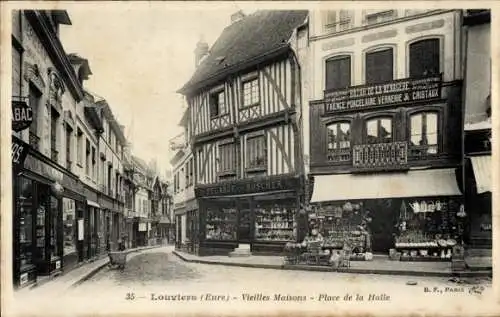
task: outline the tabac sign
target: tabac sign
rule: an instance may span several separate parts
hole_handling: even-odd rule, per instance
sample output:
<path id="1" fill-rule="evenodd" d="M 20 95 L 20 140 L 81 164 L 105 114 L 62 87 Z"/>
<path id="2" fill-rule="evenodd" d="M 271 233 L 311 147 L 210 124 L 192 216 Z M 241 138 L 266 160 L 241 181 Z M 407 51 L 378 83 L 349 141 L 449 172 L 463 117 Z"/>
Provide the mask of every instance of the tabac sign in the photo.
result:
<path id="1" fill-rule="evenodd" d="M 12 101 L 12 129 L 16 132 L 22 131 L 30 126 L 33 120 L 32 107 L 28 106 L 26 102 L 22 101 Z"/>
<path id="2" fill-rule="evenodd" d="M 325 105 L 325 112 L 333 112 L 357 109 L 368 107 L 380 107 L 392 105 L 424 101 L 441 100 L 442 75 L 435 76 L 417 79 L 405 79 L 393 81 L 388 83 L 380 84 L 356 86 L 343 89 L 325 91 L 324 99 Z"/>

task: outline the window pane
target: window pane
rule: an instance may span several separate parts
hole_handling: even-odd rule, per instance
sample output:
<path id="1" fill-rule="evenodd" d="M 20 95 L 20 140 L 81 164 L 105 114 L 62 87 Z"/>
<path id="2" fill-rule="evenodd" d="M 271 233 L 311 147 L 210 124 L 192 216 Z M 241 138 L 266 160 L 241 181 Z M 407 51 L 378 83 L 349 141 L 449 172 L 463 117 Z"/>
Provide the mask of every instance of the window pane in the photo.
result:
<path id="1" fill-rule="evenodd" d="M 411 127 L 410 125 L 411 133 L 411 141 L 412 145 L 420 145 L 422 140 L 422 117 L 421 113 L 416 115 L 412 115 L 411 118 Z"/>
<path id="2" fill-rule="evenodd" d="M 435 113 L 427 113 L 426 116 L 427 121 L 426 124 L 427 140 L 429 145 L 437 145 L 438 129 L 437 114 Z"/>
<path id="3" fill-rule="evenodd" d="M 336 149 L 337 147 L 337 133 L 338 125 L 336 124 L 332 124 L 327 127 L 328 146 L 329 149 Z"/>
<path id="4" fill-rule="evenodd" d="M 424 40 L 413 43 L 410 46 L 410 77 L 415 78 L 422 77 L 439 74 L 440 70 L 440 56 L 439 39 L 427 39 L 429 40 Z"/>
<path id="5" fill-rule="evenodd" d="M 58 256 L 60 252 L 58 244 L 59 238 L 58 232 L 59 208 L 59 201 L 54 196 L 50 196 L 50 202 L 51 212 L 52 220 L 51 218 L 50 237 L 50 243 L 51 259 Z"/>
<path id="6" fill-rule="evenodd" d="M 19 258 L 21 269 L 25 266 L 32 264 L 33 260 L 33 235 L 32 237 L 33 223 L 32 215 L 33 209 L 33 183 L 31 180 L 24 178 L 19 178 L 18 186 L 19 194 L 17 201 L 19 212 L 19 237 L 20 243 Z"/>
<path id="7" fill-rule="evenodd" d="M 340 126 L 339 143 L 339 147 L 342 148 L 350 148 L 350 124 L 348 123 L 341 123 Z"/>
<path id="8" fill-rule="evenodd" d="M 376 143 L 377 135 L 378 137 L 378 132 L 377 130 L 378 124 L 377 120 L 371 120 L 366 123 L 367 137 L 368 144 L 369 143 Z"/>
<path id="9" fill-rule="evenodd" d="M 266 167 L 267 163 L 267 155 L 265 145 L 265 140 L 266 140 L 264 136 L 260 136 L 247 139 L 247 168 Z"/>
<path id="10" fill-rule="evenodd" d="M 258 83 L 258 79 L 254 79 L 254 80 L 247 82 L 243 83 L 243 106 L 248 106 L 253 105 L 259 102 Z"/>
<path id="11" fill-rule="evenodd" d="M 365 82 L 368 84 L 372 84 L 381 83 L 393 80 L 393 52 L 392 48 L 379 51 L 367 53 L 365 59 Z"/>
<path id="12" fill-rule="evenodd" d="M 76 252 L 76 230 L 75 232 L 76 223 L 75 212 L 76 214 L 75 205 L 75 201 L 67 198 L 63 198 L 62 202 L 63 206 L 63 214 L 64 236 L 64 256 L 71 253 Z"/>
<path id="13" fill-rule="evenodd" d="M 390 119 L 381 119 L 380 122 L 380 126 L 379 135 L 380 140 L 384 141 L 391 141 L 392 139 L 392 120 Z"/>

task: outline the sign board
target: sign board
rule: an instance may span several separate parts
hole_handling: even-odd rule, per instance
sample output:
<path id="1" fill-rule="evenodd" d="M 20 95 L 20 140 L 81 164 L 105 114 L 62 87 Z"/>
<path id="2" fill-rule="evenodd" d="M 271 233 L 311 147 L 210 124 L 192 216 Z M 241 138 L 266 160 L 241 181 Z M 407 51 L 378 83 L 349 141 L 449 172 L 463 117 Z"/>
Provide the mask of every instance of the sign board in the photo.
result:
<path id="1" fill-rule="evenodd" d="M 78 219 L 78 241 L 83 241 L 84 239 L 84 220 L 82 219 Z"/>
<path id="2" fill-rule="evenodd" d="M 33 120 L 33 114 L 32 109 L 26 102 L 22 101 L 12 101 L 12 130 L 18 132 L 23 130 L 29 127 Z"/>
<path id="3" fill-rule="evenodd" d="M 441 99 L 442 75 L 418 79 L 408 79 L 396 80 L 388 83 L 357 86 L 340 89 L 325 91 L 324 97 L 325 107 L 325 112 L 335 112 L 370 107 L 376 107 L 425 101 L 437 100 Z"/>
<path id="4" fill-rule="evenodd" d="M 270 177 L 265 179 L 255 180 L 232 181 L 223 183 L 219 183 L 211 185 L 200 185 L 194 189 L 196 197 L 204 197 L 230 195 L 236 195 L 285 190 L 296 190 L 300 187 L 300 182 L 298 178 L 291 176 L 279 176 L 277 177 Z"/>
<path id="5" fill-rule="evenodd" d="M 12 163 L 14 168 L 17 168 L 22 167 L 27 156 L 30 147 L 29 145 L 18 138 L 14 136 L 12 136 L 11 155 Z"/>

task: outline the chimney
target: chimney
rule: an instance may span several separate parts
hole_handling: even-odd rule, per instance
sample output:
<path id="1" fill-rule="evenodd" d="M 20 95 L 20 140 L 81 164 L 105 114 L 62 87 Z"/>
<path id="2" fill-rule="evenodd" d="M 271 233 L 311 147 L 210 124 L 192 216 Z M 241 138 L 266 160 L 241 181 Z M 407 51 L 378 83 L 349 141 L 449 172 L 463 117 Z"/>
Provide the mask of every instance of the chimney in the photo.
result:
<path id="1" fill-rule="evenodd" d="M 202 36 L 196 45 L 195 54 L 195 67 L 198 67 L 200 64 L 202 59 L 207 55 L 208 55 L 209 48 L 208 43 L 205 42 L 203 38 Z"/>
<path id="2" fill-rule="evenodd" d="M 245 17 L 245 15 L 242 10 L 238 10 L 238 11 L 232 14 L 231 17 L 231 24 L 232 24 L 241 20 Z"/>

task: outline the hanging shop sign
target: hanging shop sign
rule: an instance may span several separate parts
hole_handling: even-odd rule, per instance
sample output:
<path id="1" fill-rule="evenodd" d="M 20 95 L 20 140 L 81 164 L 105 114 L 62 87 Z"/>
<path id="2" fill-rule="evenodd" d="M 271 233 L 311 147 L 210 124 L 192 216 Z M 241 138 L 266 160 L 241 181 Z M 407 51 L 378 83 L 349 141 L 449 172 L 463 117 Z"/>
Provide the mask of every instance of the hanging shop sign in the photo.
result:
<path id="1" fill-rule="evenodd" d="M 12 136 L 11 154 L 12 162 L 14 168 L 21 168 L 23 165 L 28 153 L 30 147 L 29 145 L 18 138 L 14 136 Z"/>
<path id="2" fill-rule="evenodd" d="M 378 107 L 399 104 L 403 104 L 415 102 L 437 100 L 441 99 L 442 75 L 417 79 L 408 79 L 396 80 L 389 83 L 357 86 L 341 89 L 326 91 L 324 95 L 325 108 L 325 112 L 334 112 L 367 107 Z"/>
<path id="3" fill-rule="evenodd" d="M 286 177 L 280 176 L 282 177 L 270 177 L 265 179 L 257 180 L 234 181 L 225 183 L 221 183 L 210 185 L 202 185 L 195 188 L 195 193 L 196 197 L 205 197 L 227 195 L 236 195 L 283 190 L 298 190 L 300 183 L 299 179 L 291 176 Z"/>
<path id="4" fill-rule="evenodd" d="M 33 120 L 33 116 L 32 109 L 25 101 L 12 101 L 12 129 L 16 132 L 22 131 L 30 126 Z"/>

